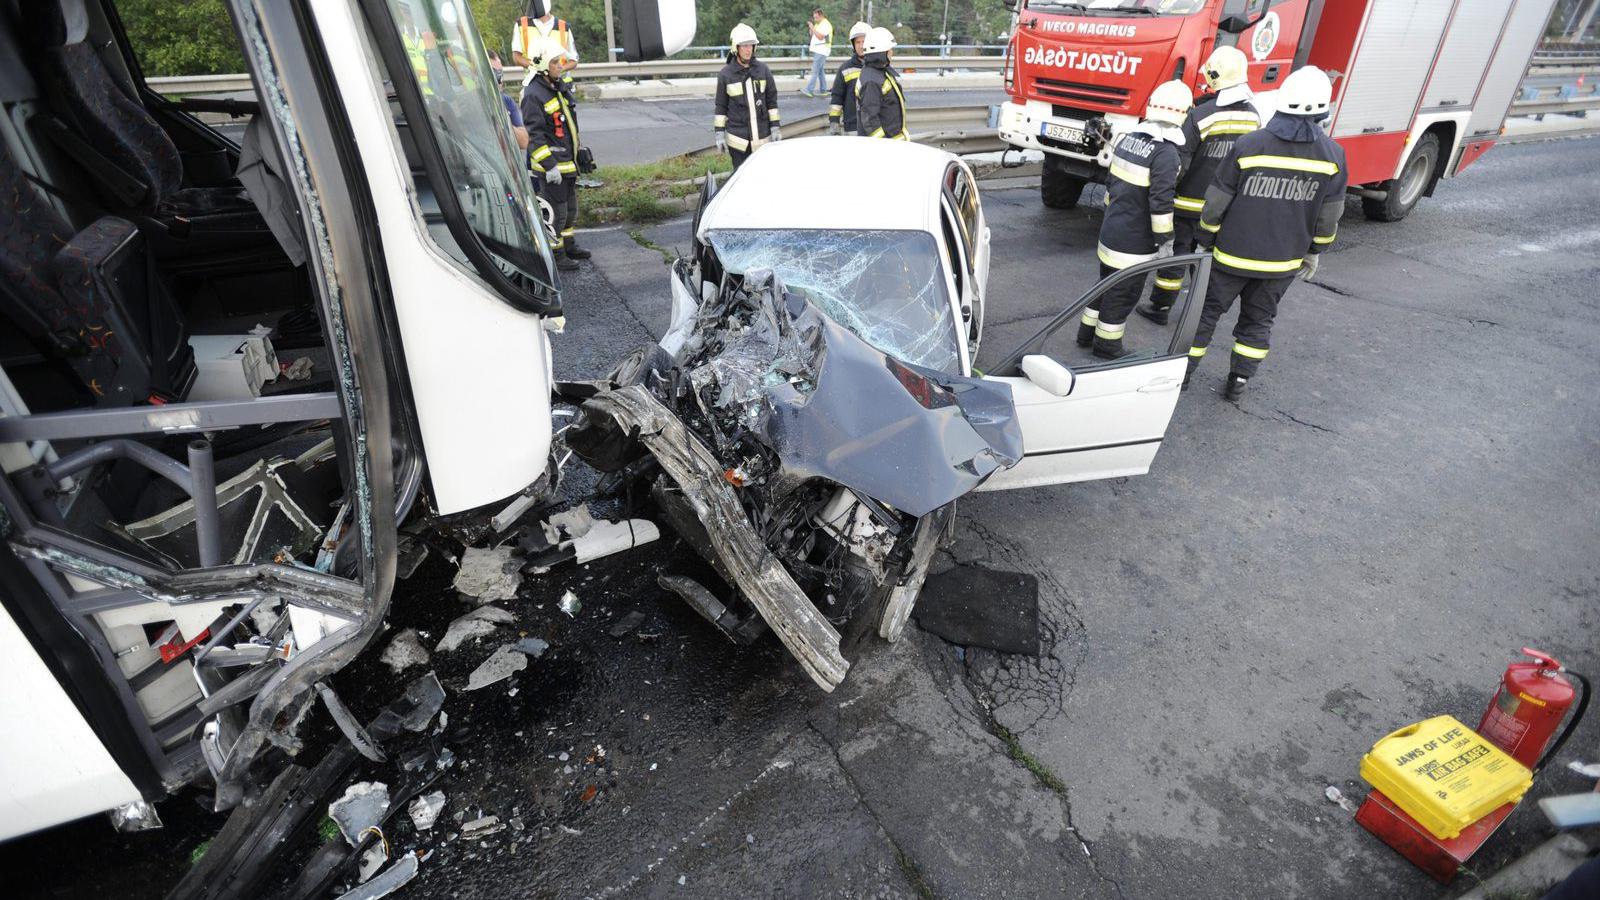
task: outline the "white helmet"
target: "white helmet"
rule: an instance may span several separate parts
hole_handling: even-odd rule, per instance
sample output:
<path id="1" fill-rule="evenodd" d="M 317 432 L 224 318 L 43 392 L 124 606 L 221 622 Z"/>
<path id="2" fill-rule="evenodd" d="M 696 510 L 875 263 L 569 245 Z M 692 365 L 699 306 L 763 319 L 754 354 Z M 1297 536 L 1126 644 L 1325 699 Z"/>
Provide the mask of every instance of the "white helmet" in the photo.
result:
<path id="1" fill-rule="evenodd" d="M 858 21 L 850 28 L 848 37 L 852 41 L 859 37 L 863 37 L 867 35 L 872 28 L 865 21 Z"/>
<path id="2" fill-rule="evenodd" d="M 533 46 L 527 56 L 534 73 L 548 73 L 552 65 L 557 59 L 570 58 L 569 51 L 559 39 L 553 34 L 543 39 L 536 38 Z"/>
<path id="3" fill-rule="evenodd" d="M 1145 119 L 1178 126 L 1183 125 L 1186 115 L 1193 104 L 1193 95 L 1189 87 L 1180 81 L 1172 80 L 1158 85 L 1149 97 L 1145 112 Z"/>
<path id="4" fill-rule="evenodd" d="M 1213 90 L 1220 90 L 1246 82 L 1248 75 L 1248 62 L 1243 52 L 1232 46 L 1219 46 L 1210 55 L 1201 69 L 1206 82 Z"/>
<path id="5" fill-rule="evenodd" d="M 867 54 L 887 52 L 897 46 L 893 34 L 889 29 L 882 27 L 873 27 L 867 32 L 862 53 Z"/>
<path id="6" fill-rule="evenodd" d="M 753 28 L 742 22 L 733 27 L 730 33 L 730 41 L 733 48 L 746 44 L 759 45 L 760 42 Z"/>
<path id="7" fill-rule="evenodd" d="M 1284 81 L 1277 94 L 1278 111 L 1289 114 L 1305 116 L 1326 114 L 1330 108 L 1332 88 L 1332 83 L 1324 71 L 1314 66 L 1306 66 L 1292 72 Z"/>

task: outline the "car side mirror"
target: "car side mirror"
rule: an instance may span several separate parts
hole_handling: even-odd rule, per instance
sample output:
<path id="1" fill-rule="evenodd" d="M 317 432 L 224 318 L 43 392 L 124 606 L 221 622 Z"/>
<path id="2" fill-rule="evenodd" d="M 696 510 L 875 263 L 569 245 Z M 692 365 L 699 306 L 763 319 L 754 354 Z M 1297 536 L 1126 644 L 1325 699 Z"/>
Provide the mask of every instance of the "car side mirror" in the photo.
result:
<path id="1" fill-rule="evenodd" d="M 1029 381 L 1054 396 L 1062 397 L 1069 396 L 1075 384 L 1075 377 L 1072 371 L 1048 356 L 1036 354 L 1023 356 L 1020 368 Z"/>
<path id="2" fill-rule="evenodd" d="M 620 0 L 617 11 L 622 21 L 622 58 L 629 63 L 664 58 L 685 49 L 693 40 L 696 30 L 696 0 Z"/>
<path id="3" fill-rule="evenodd" d="M 1218 27 L 1220 31 L 1231 34 L 1240 34 L 1256 23 L 1247 16 L 1240 14 L 1234 14 L 1225 17 L 1220 21 Z"/>

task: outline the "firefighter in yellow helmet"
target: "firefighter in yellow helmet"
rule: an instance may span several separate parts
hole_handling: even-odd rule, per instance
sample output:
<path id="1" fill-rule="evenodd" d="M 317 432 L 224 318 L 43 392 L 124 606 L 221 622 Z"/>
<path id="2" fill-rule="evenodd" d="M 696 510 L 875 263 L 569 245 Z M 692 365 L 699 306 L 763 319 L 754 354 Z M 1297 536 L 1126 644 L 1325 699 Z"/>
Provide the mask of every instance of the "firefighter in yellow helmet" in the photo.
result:
<path id="1" fill-rule="evenodd" d="M 736 169 L 756 150 L 770 141 L 782 140 L 776 81 L 766 64 L 755 56 L 759 40 L 753 28 L 740 22 L 730 33 L 730 50 L 726 63 L 717 76 L 713 125 L 717 149 L 728 152 Z"/>
<path id="2" fill-rule="evenodd" d="M 1173 255 L 1174 241 L 1174 201 L 1181 167 L 1182 125 L 1194 99 L 1188 86 L 1176 80 L 1158 85 L 1147 102 L 1144 121 L 1122 135 L 1113 148 L 1107 185 L 1107 206 L 1099 233 L 1098 255 L 1102 280 L 1138 263 Z M 1145 278 L 1127 278 L 1114 286 L 1082 314 L 1078 338 L 1079 346 L 1093 346 L 1094 356 L 1115 360 L 1129 353 L 1123 341 L 1126 320 L 1142 294 Z"/>

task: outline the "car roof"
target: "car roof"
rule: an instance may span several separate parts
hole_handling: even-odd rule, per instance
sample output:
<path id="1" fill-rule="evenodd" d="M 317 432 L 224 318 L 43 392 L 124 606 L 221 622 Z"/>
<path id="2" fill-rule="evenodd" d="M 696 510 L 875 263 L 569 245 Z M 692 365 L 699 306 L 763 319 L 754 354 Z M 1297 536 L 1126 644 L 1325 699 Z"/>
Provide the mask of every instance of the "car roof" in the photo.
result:
<path id="1" fill-rule="evenodd" d="M 957 158 L 947 151 L 904 141 L 857 137 L 813 137 L 786 140 L 764 146 L 750 157 L 719 189 L 701 218 L 701 234 L 710 229 L 833 229 L 937 231 L 939 196 L 947 166 Z"/>

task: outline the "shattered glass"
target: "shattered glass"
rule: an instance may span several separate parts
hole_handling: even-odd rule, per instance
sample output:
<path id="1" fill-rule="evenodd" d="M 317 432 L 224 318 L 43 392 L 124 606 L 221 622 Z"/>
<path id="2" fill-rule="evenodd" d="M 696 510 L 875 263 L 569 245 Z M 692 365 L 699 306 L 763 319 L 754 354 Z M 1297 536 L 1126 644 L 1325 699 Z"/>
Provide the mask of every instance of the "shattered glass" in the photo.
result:
<path id="1" fill-rule="evenodd" d="M 911 364 L 950 373 L 961 372 L 957 325 L 945 282 L 939 252 L 931 235 L 917 231 L 787 230 L 713 230 L 707 234 L 725 270 L 739 275 L 758 268 L 771 269 L 787 290 L 802 294 L 829 317 L 881 351 Z"/>

